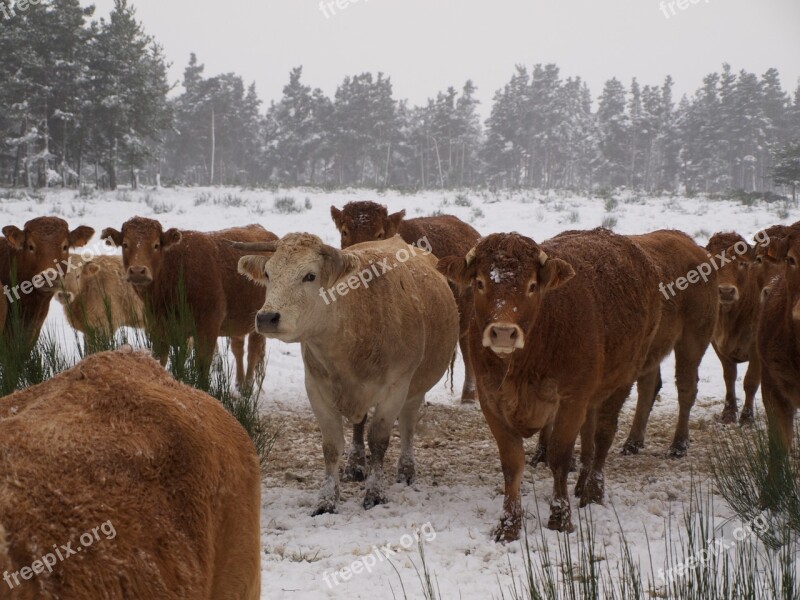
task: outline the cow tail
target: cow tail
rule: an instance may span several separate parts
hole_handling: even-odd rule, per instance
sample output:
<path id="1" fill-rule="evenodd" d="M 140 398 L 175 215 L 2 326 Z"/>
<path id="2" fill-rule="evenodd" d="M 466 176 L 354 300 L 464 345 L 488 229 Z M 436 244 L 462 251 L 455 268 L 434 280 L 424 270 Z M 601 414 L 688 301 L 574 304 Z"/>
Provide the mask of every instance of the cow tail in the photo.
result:
<path id="1" fill-rule="evenodd" d="M 457 353 L 457 349 L 455 347 L 454 349 L 448 370 L 450 393 L 453 394 L 454 392 L 454 370 Z"/>

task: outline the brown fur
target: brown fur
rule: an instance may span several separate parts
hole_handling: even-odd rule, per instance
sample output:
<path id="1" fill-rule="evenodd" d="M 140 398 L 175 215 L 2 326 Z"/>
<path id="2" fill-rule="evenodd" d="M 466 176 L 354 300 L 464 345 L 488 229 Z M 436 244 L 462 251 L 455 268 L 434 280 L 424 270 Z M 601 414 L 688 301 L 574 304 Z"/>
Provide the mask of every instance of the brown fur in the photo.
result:
<path id="1" fill-rule="evenodd" d="M 436 257 L 463 256 L 476 245 L 481 236 L 475 229 L 455 216 L 447 215 L 409 219 L 405 219 L 405 210 L 389 215 L 386 206 L 367 201 L 349 203 L 341 210 L 331 206 L 331 215 L 341 236 L 341 247 L 346 248 L 359 243 L 390 238 L 398 233 L 406 243 L 414 245 L 424 238 L 428 240 L 432 252 Z M 465 380 L 462 392 L 462 402 L 475 402 L 475 383 L 472 368 L 468 357 L 469 347 L 467 340 L 467 331 L 472 310 L 473 296 L 471 288 L 459 289 L 452 285 L 460 316 L 460 346 L 465 367 Z"/>
<path id="2" fill-rule="evenodd" d="M 399 420 L 401 447 L 397 480 L 410 484 L 415 478 L 413 439 L 419 409 L 427 392 L 441 379 L 450 364 L 458 338 L 458 312 L 446 280 L 436 270 L 436 260 L 431 254 L 412 248 L 397 237 L 385 241 L 360 244 L 343 251 L 324 245 L 318 237 L 308 234 L 289 234 L 272 247 L 272 257 L 255 256 L 242 258 L 238 268 L 246 276 L 269 286 L 257 322 L 260 333 L 288 343 L 301 343 L 307 393 L 322 433 L 326 477 L 315 514 L 335 512 L 339 496 L 339 464 L 344 449 L 343 416 L 353 423 L 363 423 L 369 411 L 374 408 L 369 434 L 370 466 L 363 506 L 369 508 L 385 502 L 383 462 L 395 421 Z M 401 251 L 412 257 L 372 280 L 368 286 L 359 283 L 356 274 L 384 261 L 395 262 Z M 365 450 L 356 437 L 346 469 L 354 480 L 365 473 Z M 322 294 L 335 285 L 346 291 L 332 299 Z"/>
<path id="3" fill-rule="evenodd" d="M 758 329 L 758 350 L 762 365 L 762 396 L 769 423 L 771 457 L 767 484 L 777 485 L 782 478 L 792 476 L 785 472 L 787 456 L 792 444 L 794 417 L 800 406 L 800 266 L 800 232 L 793 232 L 786 240 L 785 272 L 774 281 L 771 292 L 763 304 Z M 764 497 L 765 504 L 769 504 L 771 499 Z"/>
<path id="4" fill-rule="evenodd" d="M 0 333 L 4 330 L 8 307 L 6 300 L 3 297 L 0 301 Z M 2 280 L 0 280 L 0 290 L 4 285 Z"/>
<path id="5" fill-rule="evenodd" d="M 755 271 L 759 287 L 762 292 L 762 301 L 769 293 L 773 280 L 784 272 L 784 259 L 788 250 L 787 239 L 793 232 L 800 231 L 800 221 L 790 225 L 775 225 L 763 230 L 762 235 L 764 234 L 768 237 L 769 243 L 756 245 Z"/>
<path id="6" fill-rule="evenodd" d="M 69 257 L 69 248 L 85 246 L 94 234 L 94 229 L 83 225 L 70 232 L 67 222 L 57 217 L 39 217 L 27 222 L 21 230 L 14 226 L 5 226 L 2 231 L 5 237 L 0 238 L 0 280 L 11 288 L 26 282 L 31 282 L 45 270 L 54 269 Z M 50 287 L 46 285 L 28 294 L 19 291 L 19 300 L 11 292 L 12 297 L 21 317 L 23 329 L 28 343 L 36 341 L 49 311 L 50 302 L 58 287 Z M 0 301 L 8 303 L 8 297 L 4 296 Z M 6 310 L 9 315 L 12 307 L 7 306 Z"/>
<path id="7" fill-rule="evenodd" d="M 74 329 L 83 333 L 102 333 L 107 336 L 111 336 L 122 327 L 140 328 L 144 326 L 144 304 L 133 287 L 127 280 L 122 258 L 118 256 L 99 256 L 84 264 L 79 255 L 73 255 L 73 264 L 80 265 L 66 273 L 62 281 L 63 290 L 56 293 L 56 298 L 63 306 L 67 320 Z"/>
<path id="8" fill-rule="evenodd" d="M 647 423 L 661 383 L 660 364 L 671 352 L 675 352 L 676 364 L 675 379 L 678 392 L 679 416 L 669 454 L 673 457 L 685 457 L 689 444 L 689 421 L 691 410 L 696 400 L 699 366 L 712 340 L 717 320 L 719 301 L 718 280 L 716 272 L 712 271 L 707 280 L 689 284 L 686 290 L 673 289 L 677 294 L 673 297 L 669 290 L 659 294 L 662 308 L 659 329 L 650 349 L 644 369 L 637 382 L 638 403 L 631 431 L 623 449 L 624 453 L 636 453 L 643 447 Z M 632 241 L 641 247 L 658 269 L 661 283 L 667 285 L 697 269 L 699 265 L 710 262 L 706 251 L 681 231 L 662 230 L 643 235 L 629 236 Z"/>
<path id="9" fill-rule="evenodd" d="M 80 552 L 55 563 L 52 574 L 42 573 L 11 591 L 6 582 L 0 580 L 0 597 L 19 600 L 68 600 L 150 598 L 168 600 L 256 600 L 260 595 L 260 463 L 248 435 L 214 398 L 174 381 L 147 354 L 125 350 L 93 355 L 74 368 L 42 384 L 0 399 L 0 574 L 16 572 L 53 551 L 53 545 L 80 545 L 80 535 L 111 520 L 117 536 L 110 540 L 102 536 Z"/>
<path id="10" fill-rule="evenodd" d="M 207 375 L 210 369 L 218 337 L 229 337 L 237 366 L 237 381 L 241 386 L 245 380 L 251 381 L 256 371 L 262 368 L 265 354 L 264 339 L 254 334 L 254 318 L 263 301 L 263 291 L 237 274 L 237 263 L 243 253 L 233 248 L 229 241 L 262 242 L 278 239 L 274 234 L 257 225 L 206 233 L 192 231 L 164 230 L 158 221 L 135 216 L 124 224 L 121 232 L 108 228 L 103 231 L 102 237 L 122 247 L 123 259 L 128 278 L 145 304 L 146 314 L 153 317 L 147 328 L 154 341 L 154 351 L 165 365 L 169 349 L 164 339 L 164 325 L 168 316 L 179 304 L 179 281 L 183 280 L 186 301 L 197 331 L 186 332 L 186 338 L 194 337 L 200 372 Z M 244 337 L 249 339 L 247 375 L 243 370 Z"/>
<path id="11" fill-rule="evenodd" d="M 518 234 L 494 234 L 483 239 L 475 249 L 474 258 L 450 257 L 440 260 L 438 268 L 457 284 L 475 287 L 475 307 L 471 318 L 469 338 L 482 410 L 498 444 L 505 482 L 504 515 L 494 535 L 499 541 L 518 538 L 522 517 L 520 486 L 525 464 L 523 439 L 552 426 L 547 455 L 554 478 L 554 491 L 548 527 L 562 531 L 573 530 L 566 480 L 578 432 L 588 448 L 576 490 L 582 505 L 602 501 L 604 493 L 603 466 L 617 428 L 618 413 L 641 371 L 659 322 L 658 271 L 639 247 L 627 239 L 602 229 L 586 232 L 569 232 L 540 245 Z M 498 354 L 492 349 L 501 345 L 517 347 L 509 354 Z M 549 258 L 541 265 L 542 250 Z"/>

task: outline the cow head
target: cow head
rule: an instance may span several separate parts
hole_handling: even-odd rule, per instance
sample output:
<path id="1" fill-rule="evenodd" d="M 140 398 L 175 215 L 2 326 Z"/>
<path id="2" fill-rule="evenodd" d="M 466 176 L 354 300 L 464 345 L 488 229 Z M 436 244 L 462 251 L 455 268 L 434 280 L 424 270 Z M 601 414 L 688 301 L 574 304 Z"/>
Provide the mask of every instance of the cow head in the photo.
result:
<path id="1" fill-rule="evenodd" d="M 531 239 L 515 233 L 507 234 L 494 234 L 482 239 L 465 257 L 449 257 L 441 259 L 438 264 L 438 270 L 460 287 L 472 286 L 475 298 L 473 321 L 472 325 L 481 328 L 483 346 L 490 349 L 497 355 L 509 355 L 525 347 L 525 340 L 536 333 L 531 330 L 540 312 L 542 300 L 547 293 L 565 284 L 576 275 L 573 267 L 563 260 L 550 257 Z"/>
<path id="2" fill-rule="evenodd" d="M 785 276 L 789 299 L 792 304 L 792 317 L 795 322 L 800 322 L 800 231 L 794 231 L 784 240 L 785 256 L 784 260 L 785 264 Z"/>
<path id="3" fill-rule="evenodd" d="M 161 224 L 157 221 L 148 218 L 136 217 L 123 224 L 121 232 L 111 228 L 104 229 L 101 236 L 105 240 L 112 242 L 115 246 L 121 246 L 124 265 L 128 282 L 139 288 L 143 288 L 151 284 L 159 275 L 163 264 L 164 254 L 182 241 L 182 233 L 174 228 L 164 231 Z"/>
<path id="4" fill-rule="evenodd" d="M 323 243 L 321 239 L 311 234 L 295 233 L 286 236 L 277 242 L 237 245 L 241 248 L 270 253 L 266 255 L 243 256 L 239 262 L 239 272 L 267 289 L 265 303 L 256 316 L 256 329 L 260 334 L 289 343 L 301 341 L 321 330 L 330 319 L 330 311 L 335 309 L 336 298 L 328 298 L 329 290 L 341 279 L 346 278 L 358 268 L 360 263 L 357 256 L 343 252 Z"/>
<path id="5" fill-rule="evenodd" d="M 387 239 L 396 235 L 405 216 L 405 210 L 389 215 L 386 207 L 376 203 L 367 201 L 347 203 L 341 211 L 332 205 L 331 214 L 335 224 L 341 235 L 341 245 L 344 249 L 358 243 Z"/>
<path id="6" fill-rule="evenodd" d="M 729 261 L 718 269 L 718 281 L 719 299 L 721 306 L 728 308 L 739 302 L 745 289 L 753 279 L 754 273 L 751 268 L 755 259 L 755 248 L 751 247 L 743 237 L 736 233 L 730 232 L 713 234 L 705 249 L 714 257 L 724 254 L 725 259 Z"/>
<path id="7" fill-rule="evenodd" d="M 48 274 L 40 279 L 43 285 L 36 285 L 36 292 L 52 296 L 58 289 L 53 285 L 58 278 L 58 270 L 68 263 L 69 248 L 84 247 L 95 233 L 91 227 L 82 226 L 70 231 L 67 222 L 57 217 L 40 217 L 27 222 L 21 230 L 14 226 L 5 226 L 2 231 L 10 246 L 16 261 L 16 278 L 18 283 L 36 280 L 41 275 Z"/>
<path id="8" fill-rule="evenodd" d="M 776 277 L 784 273 L 788 248 L 787 239 L 794 231 L 800 231 L 800 222 L 789 226 L 781 225 L 773 226 L 759 232 L 756 237 L 758 243 L 755 248 L 756 257 L 754 266 L 758 284 L 762 292 L 762 300 L 766 299 Z"/>
<path id="9" fill-rule="evenodd" d="M 73 256 L 73 263 L 80 266 L 73 267 L 64 275 L 61 281 L 61 289 L 55 296 L 57 301 L 66 306 L 72 304 L 95 278 L 100 271 L 100 267 L 95 263 L 90 261 L 83 264 L 80 256 Z"/>

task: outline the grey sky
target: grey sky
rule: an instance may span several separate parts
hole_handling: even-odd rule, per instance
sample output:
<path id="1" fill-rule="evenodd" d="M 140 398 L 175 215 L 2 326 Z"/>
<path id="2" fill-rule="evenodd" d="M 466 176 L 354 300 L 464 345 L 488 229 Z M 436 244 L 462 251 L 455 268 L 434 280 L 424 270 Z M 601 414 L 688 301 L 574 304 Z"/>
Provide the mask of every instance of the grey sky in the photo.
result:
<path id="1" fill-rule="evenodd" d="M 171 77 L 178 82 L 192 50 L 206 66 L 206 76 L 233 70 L 248 82 L 255 81 L 262 101 L 277 100 L 293 66 L 304 65 L 304 82 L 331 95 L 345 75 L 382 71 L 392 77 L 396 97 L 418 104 L 450 85 L 460 88 L 469 77 L 477 84 L 486 117 L 494 92 L 508 81 L 516 64 L 557 63 L 563 76 L 580 75 L 589 83 L 594 99 L 600 94 L 604 81 L 615 75 L 627 84 L 635 75 L 642 84 L 659 84 L 668 73 L 676 80 L 676 98 L 699 87 L 703 76 L 727 61 L 735 68 L 762 73 L 771 66 L 779 69 L 785 89 L 795 91 L 800 75 L 800 0 L 694 0 L 680 0 L 683 10 L 672 0 L 675 14 L 658 0 L 359 0 L 325 18 L 318 0 L 132 0 L 147 31 L 161 43 L 172 66 Z M 113 0 L 96 0 L 97 16 L 109 14 Z"/>

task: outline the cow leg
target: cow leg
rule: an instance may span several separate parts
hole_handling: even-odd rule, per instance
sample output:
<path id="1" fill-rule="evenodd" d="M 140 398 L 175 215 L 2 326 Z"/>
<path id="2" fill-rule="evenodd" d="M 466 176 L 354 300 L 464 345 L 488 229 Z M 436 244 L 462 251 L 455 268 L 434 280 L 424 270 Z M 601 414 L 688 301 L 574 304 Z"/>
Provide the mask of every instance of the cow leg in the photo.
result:
<path id="1" fill-rule="evenodd" d="M 523 517 L 520 488 L 525 466 L 525 460 L 523 438 L 495 416 L 489 410 L 484 410 L 485 417 L 498 446 L 504 481 L 504 493 L 503 516 L 491 534 L 496 542 L 510 542 L 518 539 Z"/>
<path id="2" fill-rule="evenodd" d="M 318 504 L 312 516 L 335 513 L 340 494 L 339 477 L 339 463 L 345 446 L 342 418 L 331 401 L 327 399 L 318 386 L 306 372 L 306 387 L 310 403 L 320 428 L 323 440 L 323 453 L 326 475 L 319 496 Z"/>
<path id="3" fill-rule="evenodd" d="M 415 429 L 419 419 L 419 410 L 424 400 L 424 394 L 413 398 L 409 398 L 401 411 L 399 418 L 399 424 L 401 443 L 401 453 L 398 462 L 398 468 L 396 482 L 401 483 L 412 484 L 415 479 L 415 461 L 413 441 L 414 441 Z"/>
<path id="4" fill-rule="evenodd" d="M 796 409 L 787 398 L 783 395 L 765 371 L 762 378 L 762 397 L 767 415 L 768 427 L 769 450 L 770 454 L 767 478 L 761 493 L 761 508 L 776 508 L 780 500 L 780 491 L 790 485 L 792 475 L 789 468 L 788 457 L 792 442 L 793 426 Z"/>
<path id="5" fill-rule="evenodd" d="M 595 432 L 597 425 L 597 410 L 593 409 L 588 412 L 585 422 L 581 430 L 581 470 L 574 491 L 576 497 L 581 497 L 588 477 L 591 472 L 595 451 Z"/>
<path id="6" fill-rule="evenodd" d="M 552 431 L 552 424 L 548 424 L 539 432 L 537 446 L 530 460 L 531 466 L 536 466 L 541 463 L 547 464 L 547 449 Z"/>
<path id="7" fill-rule="evenodd" d="M 362 421 L 353 425 L 353 434 L 352 445 L 344 471 L 342 479 L 345 481 L 364 481 L 366 478 L 366 457 L 364 437 L 368 415 L 365 415 Z"/>
<path id="8" fill-rule="evenodd" d="M 623 446 L 622 455 L 637 454 L 644 446 L 647 423 L 661 385 L 661 378 L 660 365 L 653 370 L 642 375 L 637 382 L 637 406 L 632 426 L 627 440 Z"/>
<path id="9" fill-rule="evenodd" d="M 761 361 L 757 354 L 756 349 L 752 349 L 750 355 L 750 359 L 744 380 L 745 398 L 744 406 L 739 421 L 741 425 L 750 424 L 754 422 L 754 399 L 760 385 L 761 379 Z"/>
<path id="10" fill-rule="evenodd" d="M 591 503 L 602 503 L 604 498 L 604 466 L 618 427 L 618 419 L 620 411 L 631 390 L 629 386 L 619 389 L 601 405 L 597 411 L 596 427 L 594 433 L 594 453 L 591 470 L 587 475 L 585 486 L 582 491 L 579 505 L 581 508 Z"/>
<path id="11" fill-rule="evenodd" d="M 719 419 L 720 423 L 728 424 L 735 423 L 737 418 L 738 411 L 736 393 L 737 364 L 727 357 L 723 356 L 718 351 L 718 355 L 723 368 L 724 379 L 726 390 L 725 403 L 723 411 Z"/>
<path id="12" fill-rule="evenodd" d="M 266 338 L 259 333 L 253 332 L 248 335 L 247 354 L 247 366 L 246 381 L 248 386 L 252 385 L 257 379 L 261 379 L 264 375 L 265 371 L 266 347 Z"/>
<path id="13" fill-rule="evenodd" d="M 371 422 L 368 438 L 368 443 L 370 451 L 370 467 L 365 486 L 365 497 L 363 505 L 367 510 L 377 505 L 386 503 L 384 467 L 383 463 L 390 439 L 392 428 L 407 401 L 408 387 L 401 390 L 393 389 L 385 400 L 376 406 Z"/>
<path id="14" fill-rule="evenodd" d="M 571 519 L 571 510 L 567 487 L 567 479 L 571 462 L 576 439 L 587 417 L 585 404 L 576 399 L 567 410 L 563 407 L 558 410 L 553 427 L 553 432 L 548 449 L 548 459 L 554 480 L 553 496 L 550 507 L 550 515 L 547 527 L 553 530 L 565 532 L 574 532 L 574 526 Z"/>
<path id="15" fill-rule="evenodd" d="M 210 373 L 216 348 L 217 339 L 217 335 L 213 333 L 198 333 L 195 340 L 196 344 L 195 351 L 198 379 L 199 377 L 198 386 L 201 390 L 205 388 L 210 384 Z M 215 326 L 214 331 L 219 331 Z"/>
<path id="16" fill-rule="evenodd" d="M 468 336 L 466 334 L 460 338 L 459 343 L 464 364 L 465 370 L 465 376 L 461 399 L 461 403 L 474 403 L 476 399 L 476 383 L 473 368 L 471 362 Z"/>
<path id="17" fill-rule="evenodd" d="M 236 379 L 237 387 L 241 390 L 243 387 L 245 377 L 244 364 L 245 340 L 243 336 L 234 336 L 230 338 L 231 350 L 235 358 L 236 372 Z"/>
<path id="18" fill-rule="evenodd" d="M 669 456 L 673 458 L 681 458 L 687 454 L 689 445 L 689 421 L 691 410 L 695 402 L 698 390 L 699 372 L 699 367 L 707 346 L 692 339 L 687 340 L 683 338 L 675 348 L 676 370 L 676 383 L 678 392 L 679 410 L 679 416 L 674 438 L 669 450 Z"/>

